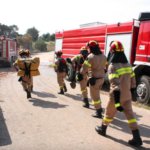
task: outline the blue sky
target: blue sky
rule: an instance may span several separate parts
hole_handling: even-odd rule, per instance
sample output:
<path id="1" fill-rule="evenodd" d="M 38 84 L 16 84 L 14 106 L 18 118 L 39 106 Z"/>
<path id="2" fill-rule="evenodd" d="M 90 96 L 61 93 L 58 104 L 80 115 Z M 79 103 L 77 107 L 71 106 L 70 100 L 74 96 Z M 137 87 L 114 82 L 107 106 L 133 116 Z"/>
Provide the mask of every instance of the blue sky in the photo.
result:
<path id="1" fill-rule="evenodd" d="M 141 12 L 150 11 L 150 0 L 40 0 L 42 1 L 34 0 L 24 0 L 26 1 L 18 0 L 1 0 L 1 6 L 0 10 L 1 12 L 0 19 L 0 23 L 10 25 L 14 24 L 18 25 L 19 29 L 19 33 L 24 34 L 28 28 L 35 26 L 40 32 L 40 35 L 47 32 L 51 33 L 55 33 L 56 30 L 66 30 L 79 28 L 79 25 L 87 23 L 96 22 L 112 23 L 129 21 L 133 19 L 138 19 L 139 13 Z"/>

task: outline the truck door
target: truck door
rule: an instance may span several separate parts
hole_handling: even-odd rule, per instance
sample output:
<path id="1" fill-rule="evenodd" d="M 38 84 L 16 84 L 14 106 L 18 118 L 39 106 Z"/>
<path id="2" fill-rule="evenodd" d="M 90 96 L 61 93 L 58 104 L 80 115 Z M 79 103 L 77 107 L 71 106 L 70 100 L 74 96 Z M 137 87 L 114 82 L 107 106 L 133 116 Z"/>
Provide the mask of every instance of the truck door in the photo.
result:
<path id="1" fill-rule="evenodd" d="M 140 26 L 140 30 L 139 33 L 137 46 L 136 53 L 136 60 L 135 64 L 142 63 L 142 62 L 146 63 L 150 63 L 150 21 L 142 21 Z"/>

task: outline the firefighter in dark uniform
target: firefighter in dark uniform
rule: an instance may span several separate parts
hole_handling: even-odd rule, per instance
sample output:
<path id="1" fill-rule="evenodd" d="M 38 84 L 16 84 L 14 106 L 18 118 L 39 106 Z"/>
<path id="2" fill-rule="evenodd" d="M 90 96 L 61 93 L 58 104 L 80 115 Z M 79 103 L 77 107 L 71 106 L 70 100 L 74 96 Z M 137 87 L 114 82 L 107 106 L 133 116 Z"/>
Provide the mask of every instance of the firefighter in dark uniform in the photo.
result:
<path id="1" fill-rule="evenodd" d="M 142 145 L 142 140 L 141 140 L 136 120 L 133 113 L 131 101 L 131 92 L 134 92 L 136 87 L 136 83 L 135 76 L 134 72 L 132 70 L 132 66 L 129 64 L 127 59 L 124 53 L 124 49 L 122 43 L 118 41 L 115 41 L 111 44 L 110 49 L 111 52 L 108 59 L 108 63 L 110 64 L 108 68 L 108 76 L 110 84 L 109 101 L 108 101 L 105 113 L 105 117 L 103 118 L 101 127 L 97 126 L 95 128 L 96 131 L 100 134 L 104 136 L 106 135 L 106 130 L 109 123 L 113 121 L 114 116 L 116 115 L 117 111 L 123 112 L 126 116 L 129 127 L 131 130 L 133 135 L 133 139 L 129 140 L 129 144 L 136 146 Z"/>
<path id="2" fill-rule="evenodd" d="M 57 93 L 60 94 L 64 94 L 64 92 L 67 92 L 66 83 L 65 85 L 64 78 L 66 77 L 67 73 L 69 67 L 68 64 L 65 59 L 64 59 L 60 56 L 63 54 L 61 50 L 60 50 L 55 53 L 57 57 L 57 60 L 54 65 L 54 71 L 57 72 L 57 80 L 60 88 L 60 92 Z"/>
<path id="3" fill-rule="evenodd" d="M 31 92 L 33 92 L 33 76 L 29 77 L 31 78 Z M 26 52 L 26 56 L 30 58 L 32 58 L 30 55 L 30 51 L 28 50 L 24 51 Z"/>
<path id="4" fill-rule="evenodd" d="M 20 77 L 19 80 L 20 82 L 21 80 L 23 88 L 26 92 L 27 94 L 27 98 L 31 98 L 31 81 L 30 77 L 24 76 Z M 26 54 L 25 49 L 24 51 L 23 49 L 19 51 L 19 54 L 21 58 L 26 58 L 27 57 Z M 13 67 L 18 73 L 18 69 L 19 70 L 17 66 L 18 66 L 18 61 L 17 59 L 13 65 Z"/>
<path id="5" fill-rule="evenodd" d="M 105 71 L 104 71 L 107 60 L 106 61 L 106 56 L 102 54 L 101 50 L 100 49 L 99 45 L 96 40 L 91 40 L 91 41 L 87 43 L 87 47 L 88 45 L 90 49 L 90 53 L 86 59 L 80 71 L 80 72 L 83 76 L 88 72 L 90 92 L 90 95 L 93 103 L 96 110 L 96 113 L 91 116 L 95 117 L 102 118 L 102 112 L 101 103 L 100 94 L 100 90 L 104 82 L 104 77 Z"/>
<path id="6" fill-rule="evenodd" d="M 79 55 L 76 56 L 71 59 L 72 64 L 73 63 L 77 63 L 77 80 L 79 81 L 82 95 L 84 104 L 83 103 L 83 107 L 89 108 L 88 96 L 87 87 L 87 83 L 88 79 L 87 78 L 87 74 L 85 74 L 82 76 L 82 80 L 78 78 L 78 75 L 83 64 L 89 53 L 88 54 L 88 50 L 86 46 L 83 46 L 80 50 L 80 51 Z"/>

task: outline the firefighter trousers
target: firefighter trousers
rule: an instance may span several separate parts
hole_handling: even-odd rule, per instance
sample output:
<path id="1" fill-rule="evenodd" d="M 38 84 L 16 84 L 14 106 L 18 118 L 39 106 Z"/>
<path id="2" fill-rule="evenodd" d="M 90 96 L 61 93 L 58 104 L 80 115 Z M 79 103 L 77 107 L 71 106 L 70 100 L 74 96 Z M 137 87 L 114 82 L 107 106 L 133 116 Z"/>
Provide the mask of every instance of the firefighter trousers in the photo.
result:
<path id="1" fill-rule="evenodd" d="M 129 101 L 122 102 L 121 105 L 123 108 L 123 112 L 127 119 L 128 124 L 130 129 L 133 130 L 139 129 L 138 128 L 137 123 L 133 113 L 132 107 L 131 100 L 127 100 Z M 105 112 L 105 116 L 103 120 L 102 119 L 102 124 L 106 126 L 108 126 L 110 122 L 112 122 L 115 115 L 116 115 L 117 111 L 117 109 L 115 107 L 115 101 L 111 99 L 111 100 L 108 101 Z"/>
<path id="2" fill-rule="evenodd" d="M 31 76 L 31 84 L 33 87 L 33 76 Z"/>
<path id="3" fill-rule="evenodd" d="M 64 89 L 63 88 L 65 85 L 64 79 L 66 76 L 66 72 L 57 72 L 57 81 L 59 85 L 60 89 Z"/>
<path id="4" fill-rule="evenodd" d="M 83 74 L 83 79 L 84 80 L 80 81 L 80 86 L 83 99 L 86 98 L 88 98 L 87 85 L 87 74 L 85 74 L 84 76 Z"/>
<path id="5" fill-rule="evenodd" d="M 101 79 L 97 79 L 96 82 L 97 83 L 93 86 L 92 87 L 89 83 L 90 90 L 90 94 L 92 101 L 92 102 L 94 105 L 95 109 L 98 109 L 96 110 L 101 109 L 101 104 L 100 93 L 100 89 L 101 89 L 104 82 L 104 78 Z"/>
<path id="6" fill-rule="evenodd" d="M 28 77 L 23 77 L 22 75 L 22 85 L 24 90 L 29 90 L 27 91 L 31 92 L 31 76 L 30 78 Z"/>

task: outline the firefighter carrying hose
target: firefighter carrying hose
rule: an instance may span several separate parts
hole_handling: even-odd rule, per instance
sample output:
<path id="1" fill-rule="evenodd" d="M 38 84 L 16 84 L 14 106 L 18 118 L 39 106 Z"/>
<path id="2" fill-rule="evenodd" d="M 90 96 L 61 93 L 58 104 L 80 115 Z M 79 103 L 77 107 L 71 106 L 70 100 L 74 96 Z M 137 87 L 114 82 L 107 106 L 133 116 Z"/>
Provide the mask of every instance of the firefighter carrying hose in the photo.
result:
<path id="1" fill-rule="evenodd" d="M 30 56 L 30 51 L 28 50 L 24 51 L 26 52 L 26 56 L 29 58 L 33 58 Z M 33 92 L 33 76 L 31 76 L 31 92 Z"/>
<path id="2" fill-rule="evenodd" d="M 86 46 L 83 46 L 80 50 L 80 51 L 79 55 L 76 56 L 71 59 L 72 64 L 73 63 L 77 63 L 77 75 L 76 77 L 80 84 L 81 91 L 83 99 L 84 105 L 83 103 L 83 107 L 89 108 L 88 94 L 87 89 L 87 80 L 88 82 L 87 78 L 87 74 L 84 74 L 80 79 L 81 74 L 80 76 L 80 70 L 84 62 L 88 55 L 89 55 L 88 50 Z"/>
<path id="3" fill-rule="evenodd" d="M 30 77 L 26 76 L 21 76 L 23 77 L 19 78 L 19 81 L 23 82 L 22 83 L 23 88 L 26 92 L 27 94 L 27 98 L 31 98 L 31 82 Z M 25 50 L 23 50 L 23 49 L 19 51 L 19 54 L 21 58 L 27 58 Z M 18 72 L 19 69 L 17 68 L 18 64 L 18 60 L 17 59 L 13 65 L 13 68 Z"/>
<path id="4" fill-rule="evenodd" d="M 67 92 L 66 83 L 65 85 L 64 78 L 66 77 L 68 70 L 69 67 L 68 64 L 65 59 L 64 59 L 60 56 L 63 54 L 61 50 L 60 50 L 55 53 L 57 57 L 57 61 L 55 62 L 54 69 L 56 73 L 57 71 L 57 81 L 59 85 L 60 89 L 60 93 L 59 91 L 58 94 L 64 94 L 64 92 Z"/>
<path id="5" fill-rule="evenodd" d="M 115 41 L 111 44 L 110 49 L 111 52 L 108 59 L 108 63 L 110 64 L 108 68 L 108 76 L 110 84 L 109 100 L 106 107 L 105 116 L 103 120 L 102 119 L 102 123 L 101 127 L 97 126 L 95 128 L 96 131 L 100 134 L 104 136 L 106 135 L 106 130 L 109 123 L 113 121 L 114 116 L 116 115 L 117 111 L 123 112 L 126 116 L 129 127 L 131 130 L 133 135 L 133 139 L 128 142 L 130 144 L 135 146 L 139 146 L 142 145 L 142 140 L 141 140 L 136 120 L 133 113 L 131 101 L 131 92 L 135 92 L 136 84 L 135 75 L 130 64 L 129 64 L 127 59 L 124 53 L 124 49 L 122 43 L 118 41 Z"/>
<path id="6" fill-rule="evenodd" d="M 95 117 L 102 118 L 102 112 L 101 103 L 100 94 L 100 90 L 104 82 L 104 77 L 105 71 L 104 71 L 106 63 L 106 56 L 102 54 L 101 50 L 100 49 L 99 45 L 96 40 L 92 40 L 87 43 L 87 47 L 88 45 L 90 49 L 90 53 L 86 59 L 80 71 L 80 72 L 83 76 L 88 72 L 90 92 L 91 98 L 93 103 L 96 110 L 96 113 L 91 116 Z"/>

